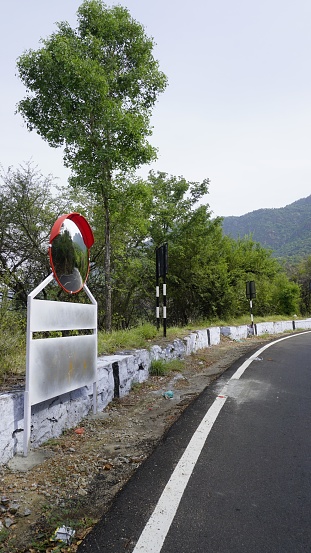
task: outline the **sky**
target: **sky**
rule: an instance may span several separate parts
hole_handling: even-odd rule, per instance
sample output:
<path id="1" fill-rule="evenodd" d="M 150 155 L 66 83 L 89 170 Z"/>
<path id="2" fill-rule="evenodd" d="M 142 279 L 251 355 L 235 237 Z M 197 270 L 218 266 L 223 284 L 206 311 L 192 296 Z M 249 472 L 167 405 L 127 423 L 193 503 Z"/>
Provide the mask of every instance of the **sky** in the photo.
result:
<path id="1" fill-rule="evenodd" d="M 139 171 L 145 177 L 150 169 L 184 177 L 190 182 L 210 178 L 209 193 L 204 199 L 215 216 L 241 215 L 262 208 L 282 207 L 311 194 L 311 78 L 310 63 L 311 41 L 311 0 L 187 0 L 111 0 L 107 6 L 119 4 L 128 8 L 133 18 L 143 25 L 147 34 L 155 40 L 154 56 L 168 79 L 168 87 L 159 97 L 152 116 L 153 135 L 149 141 L 158 149 L 158 160 Z M 60 184 L 68 182 L 69 170 L 63 167 L 62 149 L 53 149 L 33 131 L 29 133 L 21 116 L 16 113 L 16 105 L 26 94 L 25 88 L 18 78 L 16 60 L 26 50 L 40 48 L 40 38 L 46 38 L 57 29 L 56 22 L 67 21 L 76 28 L 76 13 L 81 0 L 0 0 L 2 5 L 0 27 L 1 84 L 0 89 L 0 163 L 5 171 L 10 166 L 15 168 L 30 160 L 44 176 L 50 175 Z"/>

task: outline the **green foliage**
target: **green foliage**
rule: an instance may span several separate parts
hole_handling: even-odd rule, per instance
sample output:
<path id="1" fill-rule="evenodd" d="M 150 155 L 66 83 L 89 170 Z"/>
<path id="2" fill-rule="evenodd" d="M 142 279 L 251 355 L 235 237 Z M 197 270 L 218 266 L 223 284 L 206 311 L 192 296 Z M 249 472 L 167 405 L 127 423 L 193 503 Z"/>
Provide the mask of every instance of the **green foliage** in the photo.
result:
<path id="1" fill-rule="evenodd" d="M 302 259 L 296 263 L 287 263 L 285 266 L 287 273 L 294 282 L 299 286 L 300 292 L 300 305 L 299 307 L 302 314 L 306 315 L 311 313 L 311 303 L 310 299 L 311 291 L 311 254 Z"/>
<path id="2" fill-rule="evenodd" d="M 257 297 L 254 303 L 254 313 L 258 316 L 281 313 L 287 314 L 289 307 L 285 301 L 276 301 L 276 290 L 289 282 L 281 265 L 271 254 L 250 236 L 236 241 L 222 234 L 221 219 L 211 219 L 208 205 L 197 205 L 197 201 L 202 199 L 208 190 L 208 180 L 198 183 L 194 183 L 162 173 L 151 172 L 145 182 L 137 178 L 125 179 L 119 185 L 124 191 L 124 201 L 119 207 L 115 204 L 111 221 L 112 263 L 113 325 L 115 329 L 129 329 L 145 320 L 155 324 L 155 247 L 167 241 L 169 253 L 169 271 L 167 277 L 167 309 L 169 325 L 189 325 L 193 321 L 240 316 L 248 311 L 249 305 L 245 292 L 246 280 L 256 280 Z M 91 286 L 99 300 L 100 327 L 104 289 L 104 262 L 102 245 L 103 237 L 103 223 L 101 211 L 95 209 L 92 224 L 95 234 L 95 245 L 92 255 L 94 269 L 90 279 Z M 299 314 L 299 308 L 293 311 Z"/>
<path id="3" fill-rule="evenodd" d="M 151 339 L 155 336 L 155 246 L 167 240 L 169 251 L 169 271 L 167 277 L 167 308 L 169 325 L 188 325 L 192 322 L 218 318 L 236 317 L 247 312 L 248 304 L 245 294 L 246 280 L 256 280 L 257 297 L 254 303 L 254 315 L 284 314 L 300 313 L 298 286 L 285 276 L 284 270 L 268 251 L 250 237 L 236 241 L 223 235 L 219 218 L 212 221 L 208 205 L 196 205 L 197 200 L 207 192 L 208 180 L 201 183 L 189 183 L 182 178 L 170 177 L 164 173 L 151 174 L 146 182 L 136 178 L 124 178 L 114 181 L 124 193 L 124 202 L 118 203 L 117 195 L 112 198 L 111 237 L 111 265 L 112 319 L 114 329 L 124 329 L 121 342 L 111 345 L 106 335 L 101 351 L 132 348 L 128 329 L 137 326 L 136 344 L 144 343 L 141 322 L 149 322 L 152 328 Z M 9 170 L 1 189 L 2 213 L 0 252 L 0 273 L 4 294 L 10 293 L 14 307 L 26 306 L 27 294 L 50 273 L 47 251 L 49 233 L 58 213 L 77 209 L 87 216 L 94 231 L 95 244 L 91 251 L 91 269 L 89 284 L 98 302 L 99 328 L 104 327 L 106 277 L 104 247 L 105 237 L 103 229 L 105 225 L 103 213 L 92 193 L 86 200 L 80 193 L 73 197 L 66 190 L 53 197 L 50 192 L 51 182 L 40 177 L 29 166 L 16 172 Z M 69 302 L 74 299 L 54 285 L 41 293 L 47 297 Z M 301 289 L 306 290 L 309 267 L 300 267 L 300 278 L 295 277 Z M 73 301 L 86 301 L 82 292 Z"/>
<path id="4" fill-rule="evenodd" d="M 208 205 L 196 206 L 196 202 L 204 197 L 208 189 L 208 181 L 204 181 L 201 185 L 197 183 L 187 183 L 183 178 L 177 179 L 160 172 L 157 176 L 151 173 L 149 181 L 153 189 L 153 194 L 155 199 L 151 222 L 151 236 L 157 245 L 167 240 L 169 249 L 169 273 L 167 277 L 168 291 L 168 315 L 170 324 L 188 324 L 192 320 L 231 317 L 246 313 L 248 306 L 245 291 L 246 280 L 255 280 L 257 285 L 256 314 L 263 315 L 276 312 L 274 288 L 285 287 L 283 301 L 278 301 L 277 306 L 281 313 L 287 314 L 289 309 L 284 297 L 290 293 L 291 287 L 279 263 L 272 257 L 271 252 L 248 236 L 236 241 L 223 235 L 220 219 L 211 220 Z"/>
<path id="5" fill-rule="evenodd" d="M 169 368 L 167 363 L 163 360 L 158 359 L 160 360 L 154 360 L 151 362 L 150 369 L 149 371 L 151 376 L 164 376 L 169 372 Z"/>
<path id="6" fill-rule="evenodd" d="M 167 363 L 169 371 L 176 372 L 180 372 L 183 370 L 184 366 L 184 361 L 180 359 L 173 359 L 167 362 Z"/>
<path id="7" fill-rule="evenodd" d="M 184 362 L 179 359 L 174 359 L 169 361 L 165 361 L 160 359 L 158 360 L 152 360 L 149 371 L 152 376 L 164 376 L 172 372 L 181 372 L 184 366 Z"/>
<path id="8" fill-rule="evenodd" d="M 168 242 L 169 260 L 169 271 L 167 276 L 169 324 L 187 324 L 191 319 L 195 319 L 217 310 L 220 306 L 211 305 L 209 301 L 212 294 L 213 284 L 218 285 L 222 278 L 218 250 L 219 242 L 222 238 L 221 234 L 220 219 L 212 221 L 208 205 L 198 205 L 198 201 L 203 199 L 208 191 L 208 178 L 201 183 L 188 182 L 182 177 L 173 177 L 161 172 L 156 175 L 151 172 L 148 179 L 153 195 L 153 203 L 150 215 L 150 232 L 151 242 L 154 246 L 158 246 L 163 242 Z M 149 257 L 154 259 L 154 249 L 149 248 Z M 212 283 L 207 274 L 208 270 L 213 278 Z M 212 270 L 217 266 L 218 271 Z"/>
<path id="9" fill-rule="evenodd" d="M 104 217 L 104 237 L 103 248 L 104 266 L 103 297 L 105 304 L 105 326 L 107 331 L 111 331 L 112 319 L 112 279 L 111 254 L 113 247 L 111 240 L 111 224 L 115 213 L 114 205 L 121 206 L 124 199 L 124 190 L 117 178 L 118 174 L 127 172 L 155 159 L 156 151 L 147 140 L 151 133 L 150 118 L 152 109 L 159 93 L 163 92 L 166 86 L 166 79 L 152 53 L 154 45 L 153 40 L 147 37 L 143 26 L 134 20 L 126 8 L 119 6 L 109 8 L 99 0 L 85 0 L 78 10 L 78 27 L 74 30 L 65 22 L 58 24 L 58 31 L 43 41 L 43 47 L 36 51 L 30 50 L 22 55 L 17 63 L 20 78 L 27 88 L 27 96 L 19 102 L 18 109 L 26 121 L 29 129 L 34 129 L 53 147 L 64 146 L 64 162 L 73 171 L 69 182 L 77 189 L 81 188 L 95 195 Z"/>
<path id="10" fill-rule="evenodd" d="M 156 248 L 157 247 L 179 233 L 181 227 L 190 223 L 193 211 L 197 203 L 208 191 L 209 180 L 205 179 L 202 183 L 186 181 L 183 177 L 174 177 L 162 172 L 155 173 L 151 171 L 148 177 L 148 184 L 152 192 L 152 203 L 150 217 L 150 234 Z"/>
<path id="11" fill-rule="evenodd" d="M 33 288 L 43 280 L 50 272 L 48 253 L 49 234 L 58 213 L 67 212 L 67 198 L 56 187 L 50 178 L 44 178 L 31 164 L 27 164 L 14 171 L 11 167 L 6 173 L 2 171 L 0 187 L 0 207 L 1 211 L 0 226 L 0 284 L 4 294 L 9 292 L 13 297 L 13 303 L 16 308 L 25 308 L 27 304 L 27 296 Z M 55 187 L 55 194 L 52 193 L 52 186 Z"/>
<path id="12" fill-rule="evenodd" d="M 25 375 L 26 327 L 23 315 L 9 309 L 10 306 L 8 302 L 3 298 L 0 304 L 0 349 L 1 353 L 0 368 L 0 380 L 3 384 L 8 381 L 12 375 L 21 376 Z"/>
<path id="13" fill-rule="evenodd" d="M 258 316 L 280 313 L 286 314 L 307 310 L 306 269 L 300 268 L 293 283 L 265 245 L 269 245 L 279 252 L 284 238 L 292 244 L 298 227 L 310 212 L 311 196 L 281 210 L 260 210 L 239 218 L 225 218 L 223 223 L 226 234 L 234 235 L 236 239 L 223 235 L 221 218 L 212 219 L 209 207 L 205 202 L 209 181 L 193 182 L 161 172 L 151 172 L 145 181 L 134 176 L 131 171 L 155 158 L 156 150 L 147 141 L 151 134 L 150 117 L 158 95 L 166 89 L 166 79 L 153 55 L 154 41 L 145 34 L 143 26 L 132 18 L 126 8 L 119 6 L 108 7 L 99 0 L 84 0 L 77 12 L 77 29 L 72 29 L 66 21 L 58 24 L 57 31 L 43 41 L 40 49 L 24 53 L 17 62 L 19 75 L 27 90 L 25 98 L 19 102 L 18 108 L 30 130 L 35 130 L 53 147 L 64 146 L 64 162 L 72 171 L 70 181 L 74 191 L 71 197 L 71 206 L 77 206 L 88 219 L 94 231 L 95 244 L 91 252 L 91 271 L 89 284 L 98 301 L 99 327 L 111 332 L 112 328 L 125 330 L 122 338 L 108 344 L 107 334 L 100 344 L 100 350 L 132 347 L 127 330 L 144 322 L 155 324 L 155 248 L 167 241 L 169 252 L 169 271 L 167 277 L 167 309 L 169 325 L 188 325 L 193 321 L 240 316 L 248 311 L 248 302 L 245 296 L 246 280 L 255 280 L 257 291 L 253 312 Z M 14 299 L 25 305 L 28 291 L 50 272 L 45 249 L 54 214 L 64 212 L 65 198 L 54 201 L 50 193 L 51 183 L 38 182 L 30 171 L 28 175 L 18 172 L 7 174 L 1 198 L 2 230 L 0 245 L 0 281 L 14 292 Z M 54 290 L 54 296 L 63 299 L 62 292 Z M 297 284 L 303 293 L 300 301 Z M 136 344 L 143 337 L 136 336 Z"/>
<path id="14" fill-rule="evenodd" d="M 112 331 L 111 333 L 101 332 L 98 333 L 98 354 L 105 354 L 112 353 L 117 351 L 144 348 L 146 347 L 146 342 L 154 339 L 160 335 L 155 326 L 147 323 L 131 329 L 131 330 Z"/>
<path id="15" fill-rule="evenodd" d="M 58 23 L 58 30 L 42 42 L 44 47 L 36 51 L 30 50 L 22 55 L 17 62 L 19 74 L 28 91 L 27 95 L 19 104 L 18 109 L 25 119 L 30 130 L 35 129 L 53 147 L 65 145 L 65 163 L 74 170 L 76 180 L 89 190 L 99 192 L 102 186 L 109 186 L 112 171 L 128 169 L 149 161 L 154 157 L 155 151 L 145 139 L 150 133 L 150 113 L 159 92 L 163 91 L 166 85 L 166 77 L 159 71 L 158 64 L 152 54 L 154 42 L 145 35 L 143 26 L 133 20 L 126 8 L 119 6 L 108 8 L 99 0 L 85 0 L 77 11 L 78 25 L 74 31 L 67 22 Z"/>
<path id="16" fill-rule="evenodd" d="M 275 306 L 276 313 L 280 313 L 291 316 L 300 312 L 300 291 L 299 287 L 296 283 L 288 281 L 287 277 L 283 274 L 280 274 L 276 280 L 272 292 L 272 301 Z"/>
<path id="17" fill-rule="evenodd" d="M 5 528 L 2 528 L 0 531 L 0 543 L 1 543 L 5 542 L 8 537 L 10 533 L 10 530 Z"/>
<path id="18" fill-rule="evenodd" d="M 152 197 L 149 185 L 137 178 L 121 177 L 115 180 L 119 189 L 123 191 L 122 200 L 118 203 L 115 197 L 112 202 L 112 212 L 110 224 L 111 242 L 111 269 L 112 279 L 111 286 L 113 301 L 112 320 L 114 329 L 127 329 L 141 321 L 149 319 L 145 301 L 145 277 L 147 273 L 154 271 L 154 267 L 149 268 L 150 261 L 147 255 L 148 246 L 146 242 L 149 228 L 149 214 Z M 95 292 L 99 303 L 99 327 L 104 328 L 105 308 L 104 300 L 105 292 L 105 255 L 103 245 L 105 238 L 104 234 L 105 222 L 102 210 L 96 206 L 93 212 L 90 221 L 94 232 L 95 242 L 91 252 L 92 260 L 92 271 L 90 277 L 90 285 Z"/>
<path id="19" fill-rule="evenodd" d="M 270 251 L 262 247 L 259 243 L 255 242 L 251 236 L 246 236 L 242 239 L 234 240 L 228 237 L 224 237 L 225 245 L 224 257 L 227 261 L 227 266 L 230 285 L 230 297 L 228 298 L 231 308 L 227 315 L 235 316 L 240 315 L 246 312 L 249 303 L 246 297 L 246 282 L 254 279 L 256 286 L 257 296 L 253 303 L 256 315 L 267 315 L 275 312 L 275 307 L 272 300 L 272 289 L 273 283 L 280 273 L 282 269 L 279 263 L 272 256 Z"/>

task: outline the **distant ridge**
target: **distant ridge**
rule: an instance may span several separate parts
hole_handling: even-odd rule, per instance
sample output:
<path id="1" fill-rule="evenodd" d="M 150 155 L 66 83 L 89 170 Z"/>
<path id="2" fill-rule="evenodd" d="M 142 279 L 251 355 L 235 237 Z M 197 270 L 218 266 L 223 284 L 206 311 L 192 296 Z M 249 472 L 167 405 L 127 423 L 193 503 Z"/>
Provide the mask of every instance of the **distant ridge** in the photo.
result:
<path id="1" fill-rule="evenodd" d="M 224 217 L 223 222 L 223 229 L 225 234 L 230 236 L 235 239 L 242 238 L 246 235 L 252 234 L 254 241 L 259 242 L 262 246 L 273 250 L 273 256 L 278 257 L 303 257 L 311 254 L 311 195 L 281 208 L 263 209 L 256 210 L 241 216 L 232 216 Z"/>

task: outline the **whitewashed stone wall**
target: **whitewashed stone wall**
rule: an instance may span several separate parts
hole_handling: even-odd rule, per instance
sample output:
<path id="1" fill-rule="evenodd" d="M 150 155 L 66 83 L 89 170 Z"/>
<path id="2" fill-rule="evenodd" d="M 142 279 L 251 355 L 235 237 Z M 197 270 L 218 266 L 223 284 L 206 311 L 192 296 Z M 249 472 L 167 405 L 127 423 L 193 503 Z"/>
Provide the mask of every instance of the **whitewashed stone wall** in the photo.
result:
<path id="1" fill-rule="evenodd" d="M 230 337 L 233 340 L 239 340 L 247 338 L 248 334 L 248 327 L 247 325 L 243 325 L 241 326 L 228 326 L 222 327 L 221 326 L 220 331 L 222 335 Z"/>
<path id="2" fill-rule="evenodd" d="M 246 338 L 248 334 L 248 325 L 237 327 L 214 327 L 194 332 L 183 339 L 177 339 L 163 348 L 154 345 L 150 350 L 138 350 L 130 352 L 123 352 L 117 355 L 99 357 L 97 363 L 98 384 L 97 391 L 97 407 L 100 412 L 116 397 L 122 397 L 128 394 L 134 382 L 142 383 L 148 379 L 151 362 L 158 359 L 169 360 L 176 358 L 183 358 L 191 353 L 220 343 L 220 336 L 223 334 L 235 340 Z M 92 410 L 93 398 L 93 388 L 87 386 L 74 391 L 33 406 L 31 420 L 31 446 L 35 448 L 49 439 L 58 436 L 66 429 L 73 428 Z M 14 455 L 23 453 L 24 410 L 24 391 L 20 390 L 9 393 L 0 393 L 0 464 L 6 464 Z M 272 334 L 294 329 L 292 321 L 283 323 L 261 323 L 257 325 L 257 334 Z M 303 329 L 311 328 L 311 320 L 305 321 L 295 321 L 296 328 Z"/>
<path id="3" fill-rule="evenodd" d="M 311 320 L 309 319 L 305 320 L 295 320 L 294 322 L 294 326 L 296 330 L 301 330 L 310 329 L 311 327 Z"/>
<path id="4" fill-rule="evenodd" d="M 274 334 L 275 332 L 275 323 L 273 322 L 266 322 L 262 323 L 257 323 L 256 326 L 257 335 L 260 336 L 266 334 Z"/>
<path id="5" fill-rule="evenodd" d="M 291 321 L 279 321 L 274 323 L 274 333 L 276 334 L 284 332 L 293 330 L 293 322 Z"/>
<path id="6" fill-rule="evenodd" d="M 218 345 L 220 342 L 220 327 L 209 327 L 211 328 L 207 329 L 209 337 L 209 342 L 211 346 L 214 345 Z"/>

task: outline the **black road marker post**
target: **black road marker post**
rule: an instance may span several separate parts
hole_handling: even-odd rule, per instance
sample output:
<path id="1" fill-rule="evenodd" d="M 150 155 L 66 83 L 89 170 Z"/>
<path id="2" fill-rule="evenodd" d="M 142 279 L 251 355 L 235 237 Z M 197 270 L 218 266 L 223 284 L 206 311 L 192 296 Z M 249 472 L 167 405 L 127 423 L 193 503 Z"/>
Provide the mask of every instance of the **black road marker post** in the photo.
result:
<path id="1" fill-rule="evenodd" d="M 165 338 L 166 336 L 167 323 L 166 306 L 166 274 L 164 274 L 163 277 L 163 334 Z"/>
<path id="2" fill-rule="evenodd" d="M 249 299 L 250 303 L 250 312 L 251 322 L 251 326 L 254 330 L 254 335 L 256 332 L 256 328 L 254 324 L 252 309 L 253 305 L 252 302 L 253 298 L 256 298 L 256 292 L 255 281 L 247 281 L 246 284 L 246 297 Z"/>
<path id="3" fill-rule="evenodd" d="M 119 367 L 119 363 L 117 362 L 113 362 L 112 364 L 114 383 L 114 398 L 119 398 L 120 396 L 120 382 Z"/>
<path id="4" fill-rule="evenodd" d="M 156 273 L 156 316 L 157 326 L 157 330 L 159 330 L 160 326 L 160 316 L 159 297 L 159 285 L 158 266 L 158 262 L 156 265 L 157 268 Z M 157 249 L 156 252 L 157 254 Z"/>
<path id="5" fill-rule="evenodd" d="M 166 276 L 168 269 L 168 244 L 166 243 L 156 249 L 156 309 L 157 327 L 158 330 L 160 326 L 160 321 L 159 290 L 159 281 L 160 277 L 163 277 L 163 334 L 166 338 L 167 321 L 166 302 Z"/>

